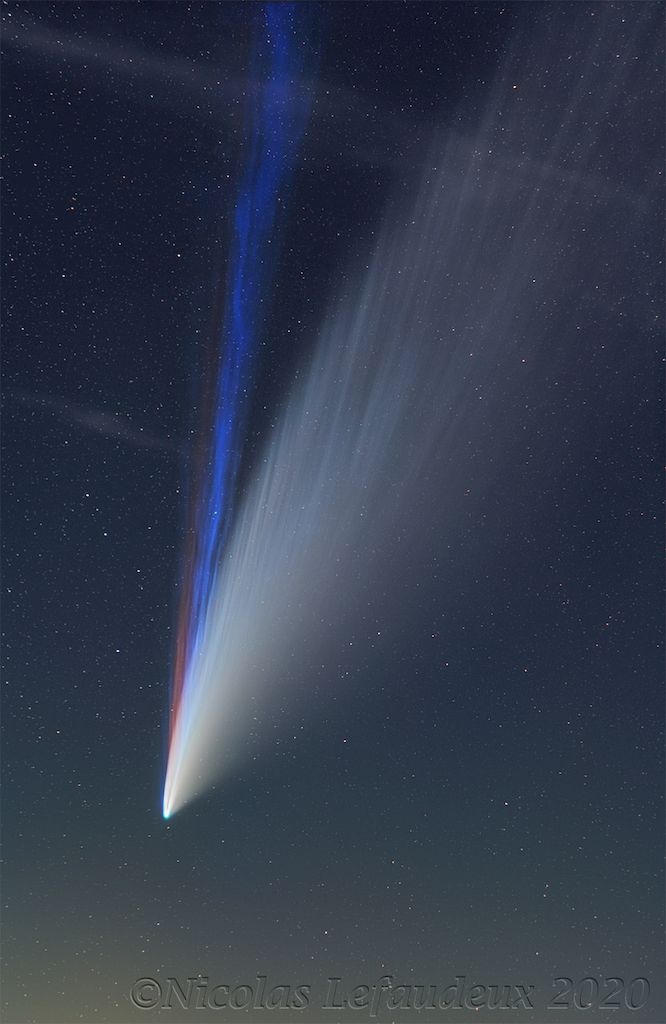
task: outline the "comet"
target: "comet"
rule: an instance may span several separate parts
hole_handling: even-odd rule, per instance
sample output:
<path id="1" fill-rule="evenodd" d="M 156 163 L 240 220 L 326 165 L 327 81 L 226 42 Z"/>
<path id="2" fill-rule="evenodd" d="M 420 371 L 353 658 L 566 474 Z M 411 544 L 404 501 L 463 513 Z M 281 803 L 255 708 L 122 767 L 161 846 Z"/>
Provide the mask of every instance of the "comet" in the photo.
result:
<path id="1" fill-rule="evenodd" d="M 329 295 L 313 335 L 275 414 L 273 428 L 246 477 L 241 495 L 235 492 L 238 441 L 244 420 L 243 391 L 252 355 L 258 297 L 267 286 L 258 262 L 274 221 L 277 187 L 293 164 L 295 131 L 264 139 L 276 79 L 294 58 L 291 14 L 276 28 L 271 28 L 273 62 L 256 111 L 257 130 L 237 209 L 225 340 L 188 541 L 163 810 L 168 819 L 258 754 L 276 750 L 288 727 L 292 738 L 333 697 L 352 710 L 357 686 L 366 684 L 375 649 L 384 643 L 381 666 L 399 649 L 396 674 L 408 663 L 410 649 L 392 645 L 434 578 L 439 602 L 429 612 L 444 631 L 466 575 L 476 584 L 487 577 L 486 551 L 473 549 L 469 524 L 474 514 L 477 549 L 496 508 L 495 474 L 527 472 L 513 452 L 525 432 L 525 374 L 547 374 L 561 354 L 582 344 L 572 317 L 570 334 L 554 343 L 549 311 L 554 303 L 566 306 L 587 274 L 588 237 L 597 237 L 600 223 L 614 224 L 630 198 L 596 185 L 595 147 L 606 111 L 622 100 L 622 78 L 612 79 L 582 103 L 575 75 L 566 91 L 552 98 L 540 56 L 547 49 L 531 38 L 527 55 L 517 46 L 487 95 L 487 110 L 469 134 L 434 129 L 408 182 L 397 182 L 366 251 L 348 262 Z M 517 103 L 513 92 L 518 68 L 533 88 Z M 534 123 L 556 124 L 559 129 L 546 139 L 532 132 Z M 591 34 L 584 76 L 595 69 L 595 38 Z M 569 146 L 569 133 L 586 146 Z M 504 112 L 498 134 L 496 111 Z"/>

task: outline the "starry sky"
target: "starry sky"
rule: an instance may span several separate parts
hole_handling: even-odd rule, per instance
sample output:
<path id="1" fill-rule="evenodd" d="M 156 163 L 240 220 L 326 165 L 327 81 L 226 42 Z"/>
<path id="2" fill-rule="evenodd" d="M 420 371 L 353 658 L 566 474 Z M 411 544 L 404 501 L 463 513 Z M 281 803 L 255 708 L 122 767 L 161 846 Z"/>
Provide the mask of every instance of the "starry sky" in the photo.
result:
<path id="1" fill-rule="evenodd" d="M 206 978 L 213 985 L 311 986 L 308 1007 L 197 1009 L 196 1020 L 366 1021 L 369 1008 L 322 1009 L 331 976 L 347 991 L 389 975 L 396 985 L 534 985 L 533 1007 L 515 1010 L 516 1020 L 664 1021 L 663 720 L 663 238 L 664 88 L 663 5 L 648 3 L 314 3 L 300 6 L 292 87 L 308 103 L 284 125 L 288 168 L 276 189 L 276 209 L 254 252 L 262 274 L 251 317 L 253 355 L 236 424 L 234 500 L 225 501 L 233 553 L 248 534 L 262 538 L 250 609 L 264 681 L 238 676 L 223 693 L 261 706 L 250 729 L 243 714 L 212 745 L 233 746 L 234 760 L 167 822 L 162 814 L 176 643 L 205 398 L 225 350 L 225 311 L 234 274 L 234 222 L 256 125 L 265 11 L 255 3 L 6 3 L 2 5 L 3 267 L 3 1017 L 9 1024 L 191 1020 L 194 1010 L 142 1008 L 130 997 L 137 979 Z M 639 1007 L 546 1010 L 558 977 L 599 981 L 649 979 L 650 997 Z M 447 1020 L 454 1012 L 381 1006 L 379 1021 Z M 211 701 L 215 678 L 202 697 L 203 718 L 230 713 L 231 698 Z M 466 1007 L 455 1020 L 495 1021 L 498 1011 Z"/>

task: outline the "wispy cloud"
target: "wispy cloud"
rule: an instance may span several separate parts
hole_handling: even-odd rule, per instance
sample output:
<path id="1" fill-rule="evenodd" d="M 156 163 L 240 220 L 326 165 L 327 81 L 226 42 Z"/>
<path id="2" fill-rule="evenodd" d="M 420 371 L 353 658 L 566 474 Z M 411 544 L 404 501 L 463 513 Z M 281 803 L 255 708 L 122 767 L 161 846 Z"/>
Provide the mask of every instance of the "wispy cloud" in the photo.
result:
<path id="1" fill-rule="evenodd" d="M 168 110 L 170 115 L 182 107 L 190 118 L 224 120 L 232 126 L 241 124 L 245 102 L 260 86 L 253 76 L 226 68 L 221 72 L 210 64 L 194 61 L 175 54 L 163 56 L 126 41 L 80 34 L 46 24 L 22 10 L 14 10 L 3 24 L 3 49 L 6 55 L 12 51 L 39 64 L 45 61 L 78 69 L 81 75 L 93 75 L 97 86 L 117 91 L 119 78 L 132 84 L 131 100 Z M 421 142 L 422 130 L 434 127 L 434 123 L 420 124 L 414 115 L 371 100 L 360 92 L 302 74 L 297 83 L 302 92 L 310 97 L 312 130 L 308 132 L 311 153 L 319 151 L 328 159 L 332 152 L 351 163 L 388 167 L 401 163 L 406 151 Z"/>
<path id="2" fill-rule="evenodd" d="M 146 449 L 176 455 L 181 451 L 181 446 L 169 439 L 151 433 L 135 425 L 128 417 L 107 410 L 82 406 L 59 397 L 16 390 L 7 396 L 20 404 L 23 408 L 54 415 L 61 421 L 109 439 L 119 441 L 133 448 Z"/>

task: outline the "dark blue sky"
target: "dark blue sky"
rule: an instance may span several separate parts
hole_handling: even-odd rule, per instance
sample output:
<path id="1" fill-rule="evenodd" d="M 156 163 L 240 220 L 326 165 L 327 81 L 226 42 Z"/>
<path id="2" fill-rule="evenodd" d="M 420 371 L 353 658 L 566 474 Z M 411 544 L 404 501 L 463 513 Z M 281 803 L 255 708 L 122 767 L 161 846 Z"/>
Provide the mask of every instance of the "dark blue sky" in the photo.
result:
<path id="1" fill-rule="evenodd" d="M 320 1011 L 328 977 L 339 974 L 351 988 L 391 973 L 397 982 L 448 985 L 460 974 L 484 984 L 534 983 L 538 1009 L 517 1019 L 543 1020 L 555 977 L 649 978 L 653 992 L 642 1010 L 586 1010 L 594 1021 L 663 1021 L 663 331 L 663 7 L 655 4 L 311 4 L 312 60 L 302 77 L 315 97 L 270 253 L 272 289 L 257 315 L 259 354 L 249 399 L 238 487 L 251 480 L 298 368 L 304 364 L 336 295 L 352 303 L 382 236 L 416 201 L 434 151 L 450 170 L 454 252 L 422 276 L 450 297 L 452 328 L 483 355 L 451 409 L 453 445 L 434 453 L 412 487 L 415 503 L 428 499 L 358 591 L 350 645 L 332 625 L 315 674 L 301 680 L 303 707 L 295 726 L 241 760 L 235 773 L 167 824 L 160 817 L 166 730 L 191 462 L 207 371 L 226 301 L 233 213 L 249 133 L 254 7 L 234 4 L 22 4 L 3 5 L 3 237 L 4 489 L 3 638 L 4 1012 L 8 1024 L 191 1018 L 133 1007 L 129 994 L 135 979 L 207 975 L 213 984 L 255 984 L 256 974 L 313 989 L 308 1009 L 273 1012 L 284 1022 L 368 1019 L 367 1011 Z M 415 302 L 405 344 L 429 353 Z M 448 1019 L 451 1013 L 386 1012 L 382 1020 Z M 495 1020 L 493 1013 L 462 1010 L 456 1019 Z M 386 518 L 396 482 L 386 473 Z M 248 1015 L 210 1010 L 197 1020 Z M 499 280 L 507 302 L 488 298 Z M 482 412 L 467 398 L 482 387 Z M 555 1024 L 574 1014 L 547 1011 Z M 350 581 L 341 573 L 340 607 Z"/>

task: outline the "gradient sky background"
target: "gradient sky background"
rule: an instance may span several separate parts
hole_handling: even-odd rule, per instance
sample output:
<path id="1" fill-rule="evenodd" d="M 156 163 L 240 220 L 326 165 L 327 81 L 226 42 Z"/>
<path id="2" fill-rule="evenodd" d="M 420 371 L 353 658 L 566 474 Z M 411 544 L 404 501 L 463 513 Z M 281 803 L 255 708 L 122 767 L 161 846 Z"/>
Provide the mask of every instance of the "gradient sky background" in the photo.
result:
<path id="1" fill-rule="evenodd" d="M 7 4 L 3 5 L 4 509 L 3 628 L 4 1019 L 10 1024 L 192 1019 L 192 1013 L 140 1011 L 128 999 L 135 978 L 206 975 L 216 983 L 311 984 L 311 1008 L 299 1013 L 257 1011 L 252 1019 L 318 1022 L 326 977 L 340 974 L 350 987 L 392 973 L 396 982 L 447 985 L 462 973 L 481 983 L 534 983 L 542 1009 L 554 993 L 553 977 L 649 977 L 653 995 L 642 1011 L 586 1011 L 586 1020 L 663 1022 L 663 590 L 662 586 L 663 172 L 663 6 L 654 4 L 312 4 L 304 83 L 314 100 L 270 258 L 273 285 L 259 316 L 259 355 L 244 441 L 241 484 L 252 476 L 297 368 L 313 347 L 336 295 L 356 296 L 385 229 L 405 219 L 435 156 L 446 150 L 453 200 L 473 194 L 441 267 L 443 289 L 461 276 L 450 321 L 481 354 L 475 367 L 453 382 L 456 441 L 422 473 L 400 547 L 366 579 L 350 625 L 343 613 L 353 580 L 341 570 L 332 630 L 315 676 L 304 658 L 295 725 L 248 754 L 222 784 L 166 823 L 161 816 L 167 718 L 188 478 L 207 355 L 219 334 L 232 209 L 242 163 L 255 6 L 230 4 Z M 404 341 L 427 354 L 433 341 L 415 316 Z M 507 311 L 503 320 L 487 296 L 492 279 L 504 283 Z M 515 1019 L 565 1021 L 582 1014 L 535 1011 Z M 538 266 L 534 298 L 511 284 Z M 522 223 L 521 246 L 502 248 L 503 230 Z M 452 1014 L 401 1012 L 394 1020 L 447 1020 Z M 246 1018 L 249 1014 L 196 1011 L 196 1019 Z M 455 1019 L 493 1020 L 493 1013 L 459 1011 Z M 490 397 L 481 414 L 476 387 Z"/>

